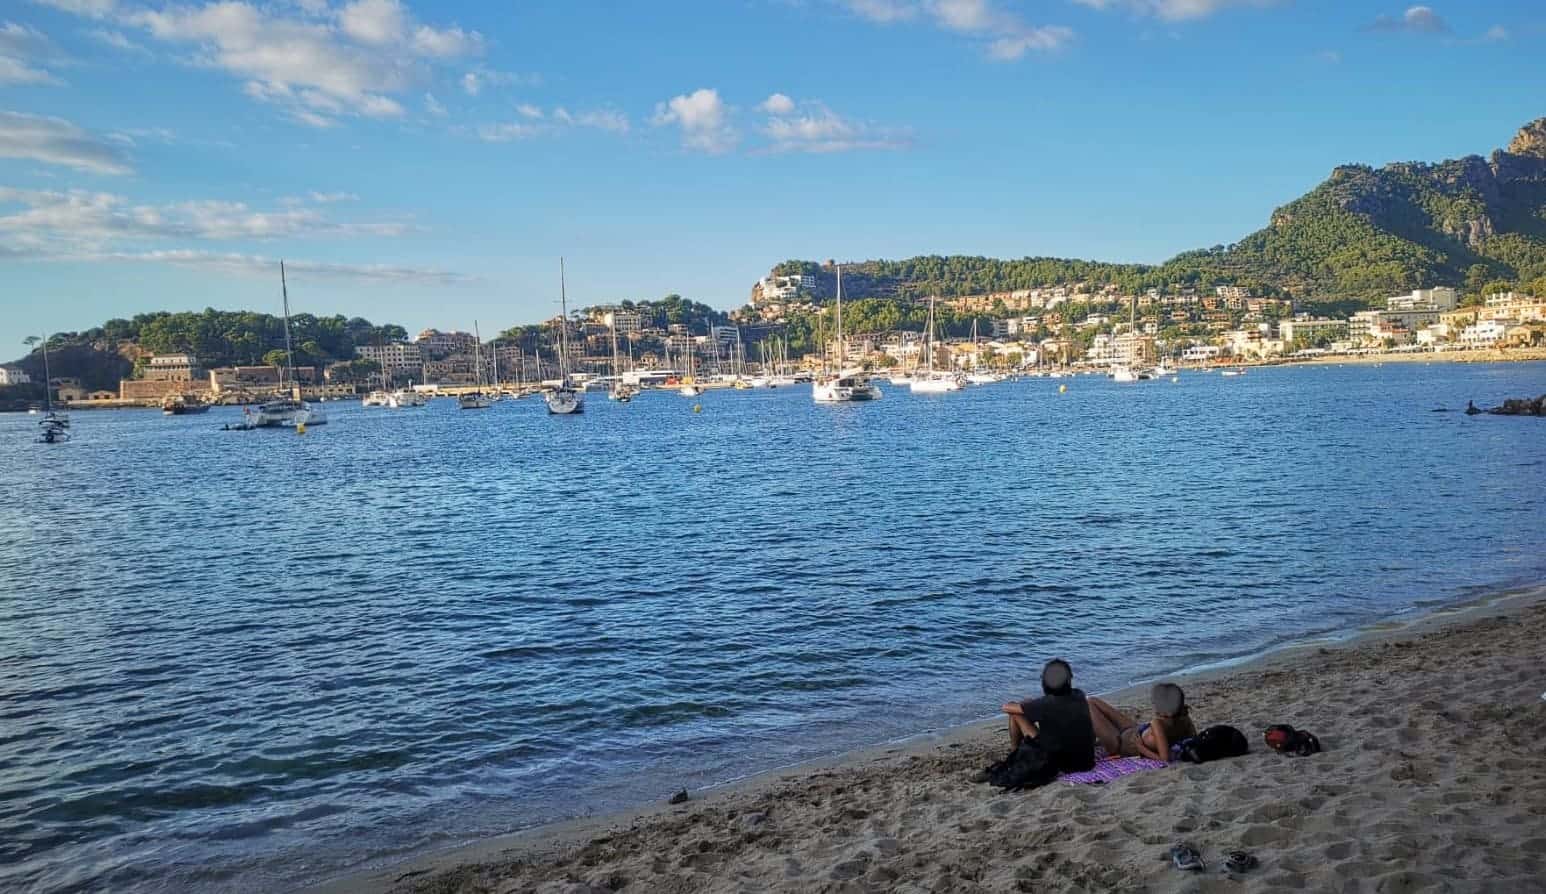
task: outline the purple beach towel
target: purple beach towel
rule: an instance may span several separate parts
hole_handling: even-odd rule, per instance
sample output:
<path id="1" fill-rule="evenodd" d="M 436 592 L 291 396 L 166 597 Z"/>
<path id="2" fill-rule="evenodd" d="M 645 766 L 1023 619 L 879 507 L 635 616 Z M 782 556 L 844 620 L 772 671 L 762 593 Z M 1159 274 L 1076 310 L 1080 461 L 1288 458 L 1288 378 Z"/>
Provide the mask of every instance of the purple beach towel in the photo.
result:
<path id="1" fill-rule="evenodd" d="M 1089 771 L 1061 774 L 1059 778 L 1069 784 L 1103 784 L 1137 772 L 1162 769 L 1168 766 L 1166 763 L 1145 758 L 1129 757 L 1103 757 L 1097 761 L 1093 769 Z"/>

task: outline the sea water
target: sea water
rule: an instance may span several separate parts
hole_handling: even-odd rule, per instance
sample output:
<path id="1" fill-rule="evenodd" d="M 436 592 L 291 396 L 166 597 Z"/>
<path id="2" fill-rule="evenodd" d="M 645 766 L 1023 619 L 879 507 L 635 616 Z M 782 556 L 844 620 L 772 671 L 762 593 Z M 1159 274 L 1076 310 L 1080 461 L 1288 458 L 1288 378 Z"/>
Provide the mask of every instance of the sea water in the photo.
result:
<path id="1" fill-rule="evenodd" d="M 460 412 L 450 400 L 400 412 L 329 403 L 330 424 L 306 431 L 222 432 L 239 410 L 170 418 L 151 412 L 76 412 L 70 444 L 33 444 L 34 417 L 0 418 L 0 889 L 276 891 L 555 819 L 661 800 L 674 791 L 987 716 L 1004 700 L 1029 693 L 1046 657 L 1068 657 L 1091 691 L 1546 577 L 1546 419 L 1463 416 L 1463 406 L 1546 392 L 1546 364 L 1260 368 L 1236 379 L 1201 373 L 1123 386 L 1097 377 L 1000 384 L 923 398 L 892 387 L 878 404 L 815 406 L 807 386 L 685 398 L 658 391 L 621 406 L 594 393 L 582 417 L 548 417 L 536 398 Z"/>

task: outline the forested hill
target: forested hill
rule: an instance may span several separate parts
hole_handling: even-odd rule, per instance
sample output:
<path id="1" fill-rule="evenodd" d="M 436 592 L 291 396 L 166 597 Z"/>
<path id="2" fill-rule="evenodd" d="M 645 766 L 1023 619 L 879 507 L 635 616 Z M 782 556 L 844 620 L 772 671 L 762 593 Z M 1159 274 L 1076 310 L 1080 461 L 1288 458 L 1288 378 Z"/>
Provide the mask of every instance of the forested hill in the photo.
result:
<path id="1" fill-rule="evenodd" d="M 1474 291 L 1491 280 L 1526 282 L 1546 276 L 1546 117 L 1521 128 L 1506 150 L 1437 163 L 1400 163 L 1377 168 L 1354 164 L 1337 168 L 1324 183 L 1273 213 L 1267 226 L 1233 244 L 1184 253 L 1160 265 L 1119 264 L 1051 258 L 1009 260 L 956 256 L 926 256 L 897 261 L 867 261 L 844 266 L 845 295 L 863 297 L 979 294 L 1077 282 L 1116 283 L 1129 293 L 1155 287 L 1246 285 L 1264 294 L 1285 294 L 1312 302 L 1377 298 L 1422 286 L 1453 285 Z M 817 276 L 816 298 L 831 297 L 836 283 L 833 269 L 813 261 L 787 261 L 774 268 L 775 273 L 806 272 Z"/>
<path id="2" fill-rule="evenodd" d="M 53 376 L 79 378 L 90 389 L 112 389 L 133 371 L 138 360 L 153 354 L 192 353 L 207 367 L 274 363 L 285 346 L 283 318 L 264 313 L 207 309 L 201 312 L 157 312 L 138 315 L 130 319 L 115 319 L 88 330 L 53 334 L 48 341 Z M 366 319 L 296 314 L 290 318 L 296 363 L 303 366 L 351 359 L 356 346 L 402 340 L 408 335 L 399 325 L 376 326 Z M 33 347 L 30 353 L 13 363 L 41 381 L 43 364 L 40 347 Z"/>

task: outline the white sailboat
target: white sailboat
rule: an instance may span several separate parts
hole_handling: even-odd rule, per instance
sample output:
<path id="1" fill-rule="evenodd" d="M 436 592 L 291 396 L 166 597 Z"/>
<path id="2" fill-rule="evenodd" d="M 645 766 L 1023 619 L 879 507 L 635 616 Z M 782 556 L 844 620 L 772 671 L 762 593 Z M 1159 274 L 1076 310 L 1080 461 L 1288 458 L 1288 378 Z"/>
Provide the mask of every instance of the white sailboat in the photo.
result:
<path id="1" fill-rule="evenodd" d="M 48 353 L 48 338 L 46 334 L 41 340 L 43 345 L 45 406 L 44 417 L 39 422 L 40 429 L 36 440 L 40 443 L 51 444 L 69 441 L 71 437 L 69 430 L 71 421 L 66 413 L 56 413 L 52 406 L 52 391 L 51 370 Z"/>
<path id="2" fill-rule="evenodd" d="M 1111 376 L 1117 383 L 1131 383 L 1150 378 L 1148 371 L 1137 368 L 1136 361 L 1137 348 L 1136 309 L 1136 295 L 1132 300 L 1130 315 L 1129 348 L 1127 361 L 1123 364 L 1113 366 Z"/>
<path id="3" fill-rule="evenodd" d="M 584 391 L 571 386 L 568 369 L 566 278 L 563 259 L 561 257 L 561 303 L 562 313 L 560 323 L 560 377 L 558 386 L 545 392 L 544 397 L 548 413 L 552 415 L 570 415 L 582 413 L 584 406 Z"/>
<path id="4" fill-rule="evenodd" d="M 608 393 L 609 399 L 622 403 L 629 403 L 635 395 L 635 389 L 631 386 L 624 383 L 622 373 L 618 343 L 616 323 L 616 317 L 614 313 L 611 329 L 613 362 L 612 379 Z"/>
<path id="5" fill-rule="evenodd" d="M 818 376 L 812 383 L 812 399 L 818 403 L 855 402 L 877 400 L 881 397 L 881 389 L 872 383 L 868 374 L 860 367 L 844 369 L 845 349 L 842 322 L 842 290 L 841 265 L 836 266 L 837 279 L 835 320 L 836 328 L 836 363 L 837 371 L 833 374 Z"/>
<path id="6" fill-rule="evenodd" d="M 493 402 L 484 390 L 484 369 L 481 358 L 481 335 L 478 323 L 475 320 L 475 350 L 474 354 L 477 385 L 476 391 L 459 395 L 457 399 L 459 408 L 463 410 L 489 409 Z"/>
<path id="7" fill-rule="evenodd" d="M 302 399 L 300 385 L 298 379 L 292 386 L 291 394 L 262 404 L 250 416 L 249 422 L 243 427 L 258 428 L 298 428 L 327 424 L 326 412 Z M 293 373 L 294 365 L 286 276 L 283 261 L 280 262 L 287 370 Z M 279 386 L 282 392 L 285 385 L 285 370 L 281 370 Z"/>
<path id="8" fill-rule="evenodd" d="M 924 344 L 924 368 L 916 372 L 909 383 L 909 388 L 913 393 L 930 394 L 944 393 L 962 390 L 962 382 L 956 374 L 935 370 L 934 363 L 935 299 L 931 295 Z"/>

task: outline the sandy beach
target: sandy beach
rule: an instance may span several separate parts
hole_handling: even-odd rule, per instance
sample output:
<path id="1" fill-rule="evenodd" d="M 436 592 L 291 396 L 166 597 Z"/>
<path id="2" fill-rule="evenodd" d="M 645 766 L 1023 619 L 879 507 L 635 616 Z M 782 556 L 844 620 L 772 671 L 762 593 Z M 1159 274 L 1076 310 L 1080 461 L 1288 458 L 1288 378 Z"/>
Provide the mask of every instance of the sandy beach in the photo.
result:
<path id="1" fill-rule="evenodd" d="M 1536 588 L 1365 631 L 1348 641 L 1301 644 L 1235 667 L 1182 676 L 1199 727 L 1224 722 L 1247 732 L 1251 755 L 1204 765 L 1178 764 L 1097 786 L 1053 785 L 1014 794 L 967 782 L 967 776 L 1003 753 L 1004 734 L 997 724 L 983 724 L 914 744 L 858 753 L 831 764 L 772 774 L 670 806 L 549 827 L 331 883 L 318 890 L 333 892 L 554 892 L 1080 890 L 1546 891 L 1546 638 L 1546 588 Z M 1275 753 L 1262 745 L 1261 730 L 1281 721 L 1318 733 L 1326 751 L 1303 759 Z M 1202 874 L 1176 871 L 1165 858 L 1170 845 L 1184 841 L 1197 847 L 1210 865 Z M 1240 876 L 1222 871 L 1223 854 L 1239 848 L 1255 854 L 1261 866 Z M 1127 706 L 1142 704 L 1144 686 L 1111 695 Z M 984 703 L 997 703 L 1002 693 L 984 693 Z"/>

